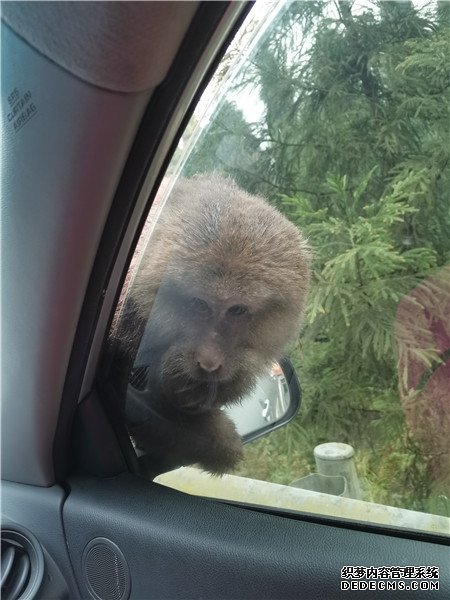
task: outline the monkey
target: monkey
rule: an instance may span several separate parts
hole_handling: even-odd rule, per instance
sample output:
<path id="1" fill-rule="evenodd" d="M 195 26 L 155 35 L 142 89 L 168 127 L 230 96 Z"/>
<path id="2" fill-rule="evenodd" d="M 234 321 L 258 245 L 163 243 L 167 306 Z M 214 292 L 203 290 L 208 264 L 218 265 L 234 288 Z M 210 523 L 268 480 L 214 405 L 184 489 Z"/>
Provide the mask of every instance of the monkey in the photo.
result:
<path id="1" fill-rule="evenodd" d="M 144 387 L 140 390 L 128 385 L 125 413 L 128 430 L 135 446 L 145 456 L 140 460 L 149 467 L 158 464 L 162 470 L 195 464 L 217 476 L 233 468 L 242 457 L 242 440 L 223 408 L 238 402 L 251 391 L 257 380 L 283 352 L 286 346 L 299 333 L 309 285 L 311 253 L 307 242 L 297 227 L 264 199 L 244 191 L 231 179 L 216 172 L 179 180 L 170 194 L 127 292 L 127 303 L 131 317 L 116 338 L 127 352 L 136 340 L 135 322 L 146 325 L 134 364 L 134 373 L 144 373 Z"/>

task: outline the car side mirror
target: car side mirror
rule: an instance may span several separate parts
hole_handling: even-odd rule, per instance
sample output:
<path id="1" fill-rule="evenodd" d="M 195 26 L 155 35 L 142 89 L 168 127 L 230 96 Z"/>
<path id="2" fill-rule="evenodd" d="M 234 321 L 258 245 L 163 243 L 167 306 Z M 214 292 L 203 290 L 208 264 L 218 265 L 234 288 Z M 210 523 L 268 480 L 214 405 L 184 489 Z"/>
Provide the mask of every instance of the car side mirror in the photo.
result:
<path id="1" fill-rule="evenodd" d="M 224 409 L 226 413 L 233 421 L 244 443 L 252 441 L 286 424 L 293 419 L 299 409 L 301 402 L 301 389 L 293 366 L 289 359 L 285 357 L 273 364 L 267 375 L 260 377 L 254 390 L 238 404 Z"/>

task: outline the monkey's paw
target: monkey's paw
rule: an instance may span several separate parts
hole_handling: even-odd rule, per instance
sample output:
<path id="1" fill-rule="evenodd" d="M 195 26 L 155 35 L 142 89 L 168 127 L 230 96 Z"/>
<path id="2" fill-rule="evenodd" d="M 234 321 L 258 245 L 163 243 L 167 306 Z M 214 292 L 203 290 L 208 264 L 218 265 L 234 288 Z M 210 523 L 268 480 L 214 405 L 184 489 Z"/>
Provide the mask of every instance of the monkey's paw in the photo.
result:
<path id="1" fill-rule="evenodd" d="M 221 475 L 232 470 L 243 457 L 243 450 L 242 441 L 236 430 L 234 423 L 222 412 L 218 411 L 210 414 L 203 422 L 202 427 L 201 443 L 197 449 L 198 453 L 196 462 L 205 470 L 216 476 Z"/>

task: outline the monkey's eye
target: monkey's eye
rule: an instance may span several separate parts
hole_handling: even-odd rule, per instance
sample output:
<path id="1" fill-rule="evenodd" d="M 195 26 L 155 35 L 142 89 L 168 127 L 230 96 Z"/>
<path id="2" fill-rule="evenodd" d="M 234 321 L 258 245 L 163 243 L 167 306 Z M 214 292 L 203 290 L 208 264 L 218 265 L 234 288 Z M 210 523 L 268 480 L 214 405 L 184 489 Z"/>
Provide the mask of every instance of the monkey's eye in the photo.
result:
<path id="1" fill-rule="evenodd" d="M 209 306 L 207 302 L 197 297 L 195 297 L 190 299 L 188 303 L 188 307 L 190 311 L 195 313 L 201 317 L 208 317 L 212 314 L 212 310 L 210 306 Z"/>
<path id="2" fill-rule="evenodd" d="M 249 311 L 248 307 L 244 305 L 238 304 L 237 304 L 228 308 L 227 313 L 229 316 L 233 316 L 233 317 L 237 316 L 241 316 L 248 313 Z"/>

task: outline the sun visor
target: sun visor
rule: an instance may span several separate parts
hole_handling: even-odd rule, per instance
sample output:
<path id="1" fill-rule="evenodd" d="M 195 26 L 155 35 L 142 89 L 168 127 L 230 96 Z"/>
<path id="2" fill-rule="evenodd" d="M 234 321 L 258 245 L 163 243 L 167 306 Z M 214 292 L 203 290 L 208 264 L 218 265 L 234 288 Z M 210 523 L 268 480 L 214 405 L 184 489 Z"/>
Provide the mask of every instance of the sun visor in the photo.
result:
<path id="1" fill-rule="evenodd" d="M 159 84 L 165 76 L 198 5 L 196 1 L 152 2 L 129 1 L 109 2 L 73 2 L 69 1 L 45 2 L 16 2 L 2 2 L 2 18 L 14 31 L 48 58 L 83 80 L 109 90 L 124 92 L 137 92 L 153 88 Z"/>

